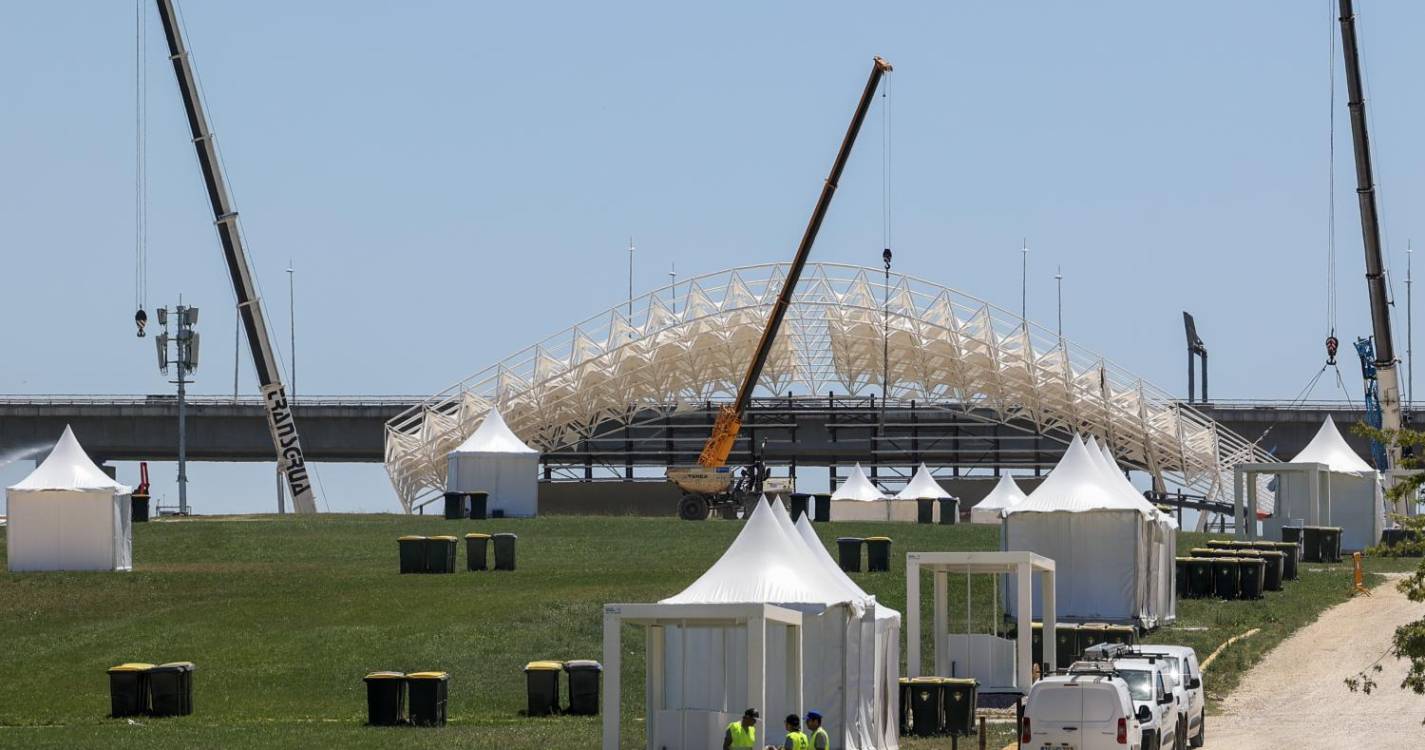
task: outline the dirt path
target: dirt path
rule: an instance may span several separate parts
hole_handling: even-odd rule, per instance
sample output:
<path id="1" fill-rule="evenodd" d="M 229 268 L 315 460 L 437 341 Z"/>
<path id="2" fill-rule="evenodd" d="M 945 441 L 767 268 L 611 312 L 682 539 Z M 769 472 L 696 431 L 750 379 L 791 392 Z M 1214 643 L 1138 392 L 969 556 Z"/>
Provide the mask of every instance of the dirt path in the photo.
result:
<path id="1" fill-rule="evenodd" d="M 1207 748 L 1211 750 L 1321 750 L 1425 747 L 1425 698 L 1397 688 L 1406 671 L 1404 663 L 1388 656 L 1381 663 L 1385 670 L 1374 678 L 1379 686 L 1372 696 L 1349 692 L 1342 681 L 1367 667 L 1387 648 L 1395 627 L 1425 615 L 1425 605 L 1412 603 L 1396 590 L 1393 579 L 1375 589 L 1373 597 L 1359 596 L 1328 611 L 1267 654 L 1247 675 L 1223 704 L 1223 715 L 1208 717 Z"/>

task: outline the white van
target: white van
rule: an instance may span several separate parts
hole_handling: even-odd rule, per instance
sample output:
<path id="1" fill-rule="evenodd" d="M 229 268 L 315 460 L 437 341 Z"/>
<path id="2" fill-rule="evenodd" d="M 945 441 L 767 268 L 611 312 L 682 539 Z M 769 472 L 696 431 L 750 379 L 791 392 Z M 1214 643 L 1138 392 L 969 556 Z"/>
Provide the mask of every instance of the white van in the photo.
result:
<path id="1" fill-rule="evenodd" d="M 1201 748 L 1205 743 L 1205 691 L 1204 680 L 1194 648 L 1177 645 L 1142 644 L 1135 647 L 1138 654 L 1169 657 L 1167 663 L 1174 677 L 1187 691 L 1189 702 L 1187 713 L 1189 744 L 1192 748 Z"/>
<path id="2" fill-rule="evenodd" d="M 1186 692 L 1178 689 L 1165 662 L 1154 656 L 1130 656 L 1112 660 L 1113 667 L 1127 684 L 1143 733 L 1143 750 L 1184 750 L 1187 736 L 1186 725 L 1180 725 L 1180 720 L 1186 716 Z"/>
<path id="3" fill-rule="evenodd" d="M 1142 736 L 1128 688 L 1124 680 L 1108 674 L 1095 673 L 1048 676 L 1034 684 L 1027 697 L 1021 727 L 1021 747 L 1028 750 L 1142 750 Z"/>

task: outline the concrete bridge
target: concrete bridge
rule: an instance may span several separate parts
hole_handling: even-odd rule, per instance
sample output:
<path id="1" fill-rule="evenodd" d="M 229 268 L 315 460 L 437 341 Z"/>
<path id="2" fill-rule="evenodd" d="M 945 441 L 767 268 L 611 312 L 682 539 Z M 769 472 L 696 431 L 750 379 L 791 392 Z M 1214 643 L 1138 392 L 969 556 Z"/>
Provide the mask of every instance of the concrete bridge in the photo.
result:
<path id="1" fill-rule="evenodd" d="M 1010 427 L 989 425 L 967 413 L 964 419 L 926 419 L 930 407 L 893 405 L 886 409 L 886 429 L 877 434 L 879 408 L 874 399 L 803 397 L 792 399 L 758 399 L 748 421 L 749 433 L 739 445 L 743 455 L 756 439 L 774 461 L 798 455 L 809 463 L 926 461 L 940 465 L 1046 467 L 1058 459 L 1060 444 Z M 0 397 L 0 455 L 49 445 L 68 423 L 97 460 L 176 460 L 177 404 L 174 396 L 12 396 Z M 295 409 L 309 460 L 325 462 L 381 462 L 384 458 L 384 425 L 393 416 L 425 400 L 417 396 L 318 396 L 298 398 Z M 1363 457 L 1368 456 L 1366 443 L 1347 429 L 1364 416 L 1361 408 L 1348 402 L 1220 401 L 1193 407 L 1278 456 L 1288 459 L 1306 445 L 1327 415 L 1334 417 L 1349 441 Z M 696 410 L 625 430 L 621 426 L 600 438 L 560 452 L 558 464 L 627 468 L 693 460 L 712 417 Z M 196 395 L 188 400 L 189 458 L 201 461 L 271 461 L 273 451 L 259 399 Z M 938 415 L 956 413 L 940 406 Z"/>

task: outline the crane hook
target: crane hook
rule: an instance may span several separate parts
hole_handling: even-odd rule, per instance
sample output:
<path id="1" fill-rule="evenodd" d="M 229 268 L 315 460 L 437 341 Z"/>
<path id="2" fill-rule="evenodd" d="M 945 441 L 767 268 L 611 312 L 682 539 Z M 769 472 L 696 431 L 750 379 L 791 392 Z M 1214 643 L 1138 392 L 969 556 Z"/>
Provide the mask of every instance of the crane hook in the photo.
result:
<path id="1" fill-rule="evenodd" d="M 148 319 L 146 312 L 141 307 L 135 314 L 134 318 L 137 329 L 137 337 L 145 337 L 145 329 Z"/>
<path id="2" fill-rule="evenodd" d="M 1336 365 L 1336 358 L 1339 346 L 1339 340 L 1333 335 L 1328 336 L 1325 343 L 1328 356 L 1327 361 L 1328 365 Z"/>

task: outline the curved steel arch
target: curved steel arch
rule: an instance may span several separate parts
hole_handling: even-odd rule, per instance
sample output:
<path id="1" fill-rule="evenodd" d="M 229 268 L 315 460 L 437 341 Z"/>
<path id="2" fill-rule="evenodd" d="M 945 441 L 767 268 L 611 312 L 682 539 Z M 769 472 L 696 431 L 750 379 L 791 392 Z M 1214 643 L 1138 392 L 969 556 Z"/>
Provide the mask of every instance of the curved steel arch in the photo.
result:
<path id="1" fill-rule="evenodd" d="M 1232 464 L 1271 460 L 1268 453 L 1118 366 L 1013 313 L 947 287 L 912 276 L 893 273 L 886 284 L 881 269 L 824 263 L 807 267 L 758 386 L 763 394 L 821 393 L 830 388 L 852 395 L 881 391 L 884 343 L 888 348 L 889 399 L 944 404 L 991 414 L 1004 423 L 1032 423 L 1039 432 L 1066 439 L 1077 431 L 1101 436 L 1122 461 L 1216 499 L 1230 499 Z M 786 264 L 760 264 L 701 275 L 635 298 L 631 317 L 626 302 L 591 317 L 474 374 L 386 423 L 386 468 L 407 513 L 422 496 L 445 488 L 447 454 L 474 431 L 490 407 L 497 406 L 512 429 L 534 447 L 548 453 L 590 437 L 597 426 L 611 422 L 631 424 L 638 414 L 667 413 L 712 400 L 732 399 L 785 275 Z M 1270 491 L 1260 490 L 1270 509 Z"/>

